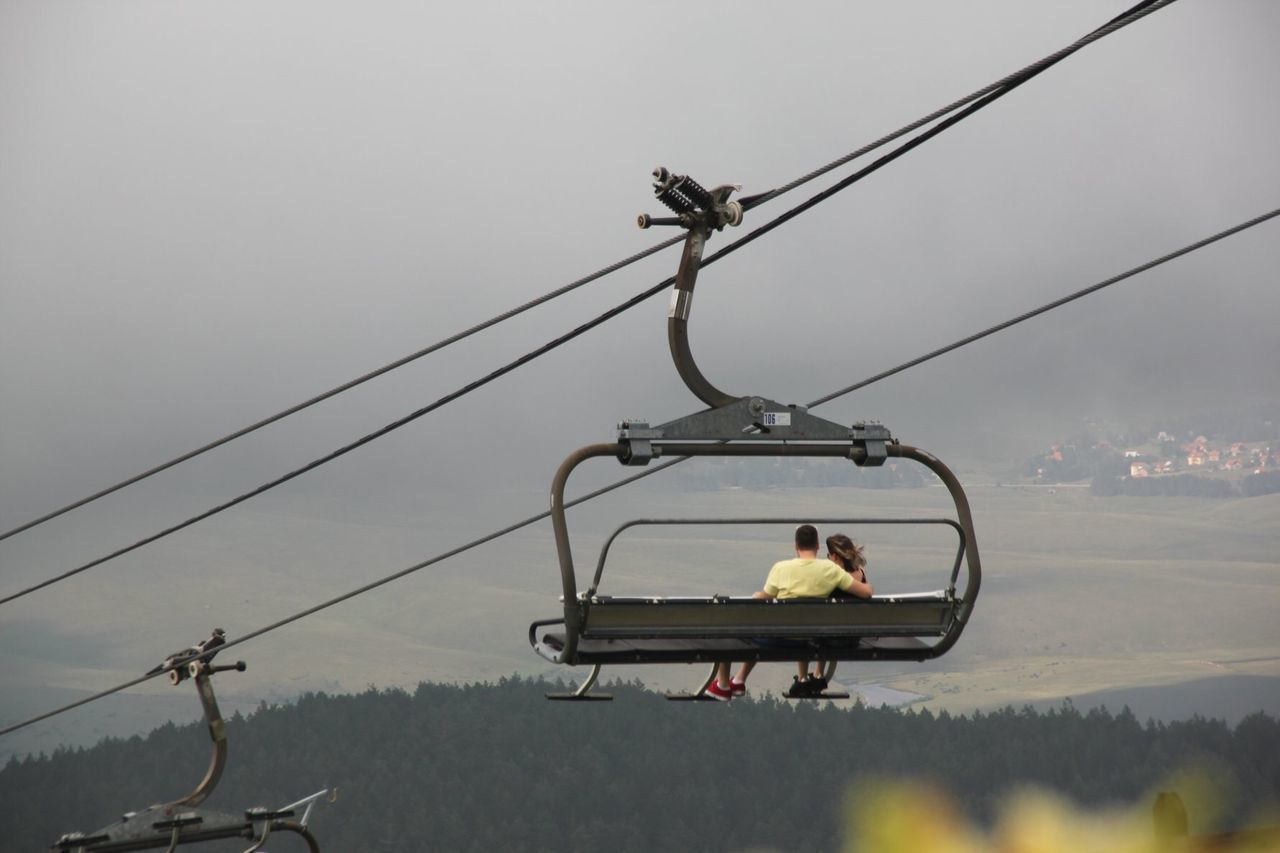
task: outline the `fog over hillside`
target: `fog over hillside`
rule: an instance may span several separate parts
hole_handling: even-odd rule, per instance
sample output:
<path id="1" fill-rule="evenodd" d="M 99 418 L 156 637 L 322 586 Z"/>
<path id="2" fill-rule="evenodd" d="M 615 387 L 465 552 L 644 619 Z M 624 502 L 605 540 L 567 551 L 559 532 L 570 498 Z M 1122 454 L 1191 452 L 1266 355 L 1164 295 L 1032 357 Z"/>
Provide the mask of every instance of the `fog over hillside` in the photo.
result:
<path id="1" fill-rule="evenodd" d="M 0 9 L 0 528 L 6 530 L 672 236 L 634 227 L 637 213 L 661 213 L 648 184 L 655 165 L 754 194 L 778 186 L 1062 47 L 1124 10 L 1125 2 L 836 3 L 750 8 L 723 2 L 635 7 L 417 3 L 85 4 L 12 0 Z M 703 272 L 691 323 L 692 347 L 705 374 L 724 389 L 801 403 L 1279 206 L 1278 6 L 1265 0 L 1182 1 L 1084 50 L 858 185 Z M 619 419 L 667 420 L 700 408 L 669 364 L 665 293 L 462 400 L 265 496 L 0 610 L 0 724 L 75 690 L 99 690 L 137 675 L 217 625 L 235 636 L 543 509 L 550 474 L 573 447 L 610 438 Z M 832 420 L 876 419 L 983 484 L 1089 417 L 1136 423 L 1280 402 L 1279 219 L 820 409 Z M 0 543 L 0 596 L 82 564 L 282 474 L 434 400 L 674 273 L 679 253 L 673 248 L 560 300 L 105 500 Z M 542 671 L 521 637 L 529 616 L 555 610 L 554 548 L 543 525 L 247 645 L 242 702 L 326 686 Z M 1263 513 L 1214 551 L 1239 577 L 1216 612 L 1276 599 L 1276 516 Z M 574 523 L 596 535 L 630 516 L 659 513 L 677 490 L 657 478 L 577 512 Z M 1088 523 L 1061 551 L 1025 544 L 1047 573 L 1077 571 L 1074 553 L 1106 551 Z M 750 212 L 744 227 L 712 238 L 713 250 L 827 185 L 829 178 Z M 63 718 L 69 739 L 103 724 L 90 707 Z M 601 462 L 574 481 L 581 492 L 621 475 Z M 1243 644 L 1275 650 L 1277 629 L 1258 627 Z M 1008 523 L 1002 495 L 985 516 L 989 527 Z M 724 512 L 716 492 L 689 511 Z"/>

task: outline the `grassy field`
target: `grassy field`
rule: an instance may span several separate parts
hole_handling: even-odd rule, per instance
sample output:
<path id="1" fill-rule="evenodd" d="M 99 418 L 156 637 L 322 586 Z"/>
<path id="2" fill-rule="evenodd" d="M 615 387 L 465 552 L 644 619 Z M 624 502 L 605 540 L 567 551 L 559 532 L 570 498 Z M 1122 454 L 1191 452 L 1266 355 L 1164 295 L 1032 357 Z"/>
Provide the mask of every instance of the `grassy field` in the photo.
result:
<path id="1" fill-rule="evenodd" d="M 845 665 L 839 676 L 846 684 L 872 684 L 923 695 L 922 706 L 958 712 L 1129 688 L 1176 685 L 1212 676 L 1280 676 L 1280 495 L 1229 500 L 1094 498 L 1087 489 L 971 486 L 970 491 L 984 567 L 983 589 L 970 625 L 954 652 L 928 664 Z M 477 519 L 474 507 L 394 524 L 353 524 L 296 514 L 244 513 L 68 583 L 26 600 L 24 609 L 0 626 L 0 719 L 8 721 L 136 676 L 217 625 L 234 637 L 468 540 L 508 514 L 496 509 Z M 227 654 L 249 660 L 249 672 L 219 676 L 219 694 L 228 708 L 248 708 L 313 690 L 351 690 L 441 681 L 489 680 L 513 673 L 572 677 L 531 654 L 525 635 L 529 621 L 558 614 L 559 580 L 550 528 L 543 523 L 270 634 Z M 787 555 L 790 524 L 761 527 L 654 528 L 629 532 L 615 545 L 601 590 L 610 593 L 696 594 L 746 593 L 758 587 L 772 561 Z M 942 488 L 891 490 L 829 489 L 638 494 L 573 511 L 572 526 L 580 577 L 590 577 L 601 541 L 618 523 L 636 516 L 934 517 L 950 511 Z M 184 706 L 198 717 L 198 702 L 157 679 L 130 691 L 108 715 L 86 707 L 1 744 L 2 754 L 146 730 Z M 945 585 L 956 543 L 945 530 L 842 525 L 868 546 L 870 578 L 880 592 L 931 590 Z M 70 539 L 39 559 L 14 553 L 12 562 L 39 577 L 74 561 L 103 536 L 91 529 L 84 544 Z M 679 667 L 619 668 L 614 675 L 664 689 L 697 685 L 703 669 Z M 790 666 L 762 667 L 753 678 L 754 690 L 783 689 L 791 678 Z M 515 501 L 526 515 L 532 495 Z"/>

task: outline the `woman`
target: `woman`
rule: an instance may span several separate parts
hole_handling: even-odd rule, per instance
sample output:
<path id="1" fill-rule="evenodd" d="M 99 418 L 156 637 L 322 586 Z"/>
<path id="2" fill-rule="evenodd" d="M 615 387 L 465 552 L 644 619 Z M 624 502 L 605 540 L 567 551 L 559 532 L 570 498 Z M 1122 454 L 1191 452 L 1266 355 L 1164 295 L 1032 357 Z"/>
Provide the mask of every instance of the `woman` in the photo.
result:
<path id="1" fill-rule="evenodd" d="M 837 590 L 833 596 L 850 595 L 862 598 L 870 598 L 873 594 L 873 588 L 867 580 L 865 570 L 866 560 L 863 548 L 851 540 L 847 535 L 837 533 L 826 539 L 827 559 L 841 567 L 852 575 L 854 583 L 846 593 Z M 792 695 L 815 695 L 826 689 L 828 685 L 827 680 L 822 675 L 824 667 L 823 662 L 818 660 L 816 673 L 808 673 L 808 661 L 802 661 L 798 663 L 799 673 L 792 687 Z"/>
<path id="2" fill-rule="evenodd" d="M 826 543 L 828 552 L 827 558 L 852 574 L 855 582 L 849 592 L 857 597 L 868 598 L 873 595 L 873 587 L 867 582 L 865 569 L 866 561 L 863 548 L 855 543 L 845 534 L 835 534 L 827 538 Z"/>

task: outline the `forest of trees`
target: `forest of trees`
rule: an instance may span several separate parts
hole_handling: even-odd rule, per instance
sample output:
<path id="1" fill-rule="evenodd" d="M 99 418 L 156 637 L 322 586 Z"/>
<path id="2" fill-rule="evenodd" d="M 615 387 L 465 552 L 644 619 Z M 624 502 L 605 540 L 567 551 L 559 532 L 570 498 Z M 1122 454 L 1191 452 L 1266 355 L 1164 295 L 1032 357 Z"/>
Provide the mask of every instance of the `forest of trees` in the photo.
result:
<path id="1" fill-rule="evenodd" d="M 1245 476 L 1239 483 L 1187 474 L 1169 476 L 1136 478 L 1124 476 L 1098 475 L 1091 481 L 1091 490 L 1095 495 L 1106 497 L 1121 495 L 1144 497 L 1160 496 L 1205 497 L 1210 498 L 1253 497 L 1280 492 L 1280 471 L 1268 471 Z"/>
<path id="2" fill-rule="evenodd" d="M 1208 478 L 1187 474 L 1168 476 L 1139 478 L 1107 476 L 1099 475 L 1092 480 L 1091 487 L 1093 494 L 1104 497 L 1123 495 L 1143 497 L 1159 496 L 1164 497 L 1182 496 L 1189 497 L 1225 498 L 1237 495 L 1236 487 L 1228 481 Z"/>
<path id="3" fill-rule="evenodd" d="M 1176 723 L 1141 723 L 1129 711 L 1080 713 L 1069 705 L 1043 714 L 1028 709 L 959 716 L 842 705 L 741 700 L 725 705 L 671 703 L 635 684 L 612 686 L 613 703 L 552 703 L 542 699 L 547 683 L 514 678 L 484 685 L 421 684 L 414 692 L 370 690 L 358 695 L 313 695 L 228 720 L 230 756 L 227 772 L 206 807 L 236 814 L 253 805 L 280 806 L 329 785 L 341 789 L 337 802 L 318 807 L 310 825 L 326 851 L 494 850 L 839 849 L 848 786 L 904 777 L 927 779 L 948 789 L 975 819 L 990 819 L 994 805 L 1010 789 L 1030 782 L 1089 805 L 1145 803 L 1172 772 L 1194 767 L 1208 774 L 1227 796 L 1229 826 L 1280 793 L 1280 722 L 1259 712 L 1234 726 L 1198 718 Z M 10 761 L 0 772 L 0 851 L 44 850 L 65 831 L 94 831 L 130 811 L 183 795 L 200 779 L 208 759 L 208 734 L 202 723 L 158 728 L 151 735 Z M 273 836 L 272 851 L 304 849 L 298 839 Z M 199 850 L 244 850 L 245 843 L 200 845 Z"/>
<path id="4" fill-rule="evenodd" d="M 1173 435 L 1189 437 L 1202 434 L 1210 438 L 1229 438 L 1236 441 L 1253 442 L 1280 441 L 1280 409 L 1274 401 L 1256 405 L 1245 411 L 1210 411 L 1174 418 L 1166 418 L 1135 431 L 1134 435 L 1154 435 L 1161 430 Z"/>

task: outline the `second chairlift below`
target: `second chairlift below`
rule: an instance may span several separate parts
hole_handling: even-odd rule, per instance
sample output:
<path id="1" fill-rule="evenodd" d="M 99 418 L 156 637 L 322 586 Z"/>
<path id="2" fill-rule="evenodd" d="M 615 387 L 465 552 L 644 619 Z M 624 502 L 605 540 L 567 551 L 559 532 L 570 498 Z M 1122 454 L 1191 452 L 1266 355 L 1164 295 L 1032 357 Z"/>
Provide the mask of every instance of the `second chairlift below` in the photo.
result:
<path id="1" fill-rule="evenodd" d="M 668 342 L 679 376 L 708 409 L 655 426 L 640 422 L 620 423 L 615 442 L 585 446 L 567 456 L 552 481 L 551 510 L 561 575 L 563 616 L 534 622 L 529 629 L 529 642 L 539 655 L 555 663 L 593 667 L 584 682 L 571 694 L 549 694 L 548 698 L 583 700 L 612 698 L 591 692 L 604 664 L 713 664 L 712 669 L 699 690 L 672 699 L 717 699 L 708 692 L 720 664 L 823 660 L 829 678 L 837 661 L 924 660 L 943 655 L 956 643 L 969 617 L 980 586 L 981 569 L 969 505 L 960 483 L 947 466 L 926 451 L 899 443 L 883 425 L 858 423 L 848 426 L 811 415 L 806 408 L 755 396 L 734 397 L 717 389 L 700 372 L 689 349 L 687 326 L 702 250 L 711 231 L 741 222 L 742 208 L 728 199 L 732 186 L 707 191 L 688 178 L 656 170 L 656 195 L 678 215 L 667 221 L 641 217 L 641 224 L 677 224 L 688 229 L 668 319 Z M 764 524 L 780 522 L 838 524 L 862 523 L 944 525 L 954 529 L 959 543 L 944 586 L 936 591 L 906 595 L 773 599 L 717 595 L 705 597 L 614 597 L 598 593 L 609 548 L 620 532 L 641 524 Z M 661 456 L 841 457 L 859 466 L 880 466 L 889 458 L 910 460 L 927 467 L 947 489 L 955 506 L 955 518 L 643 519 L 623 523 L 605 543 L 589 588 L 579 592 L 565 514 L 564 488 L 573 470 L 587 459 L 612 456 L 625 465 L 644 465 Z M 956 591 L 961 565 L 967 570 L 964 590 Z"/>

